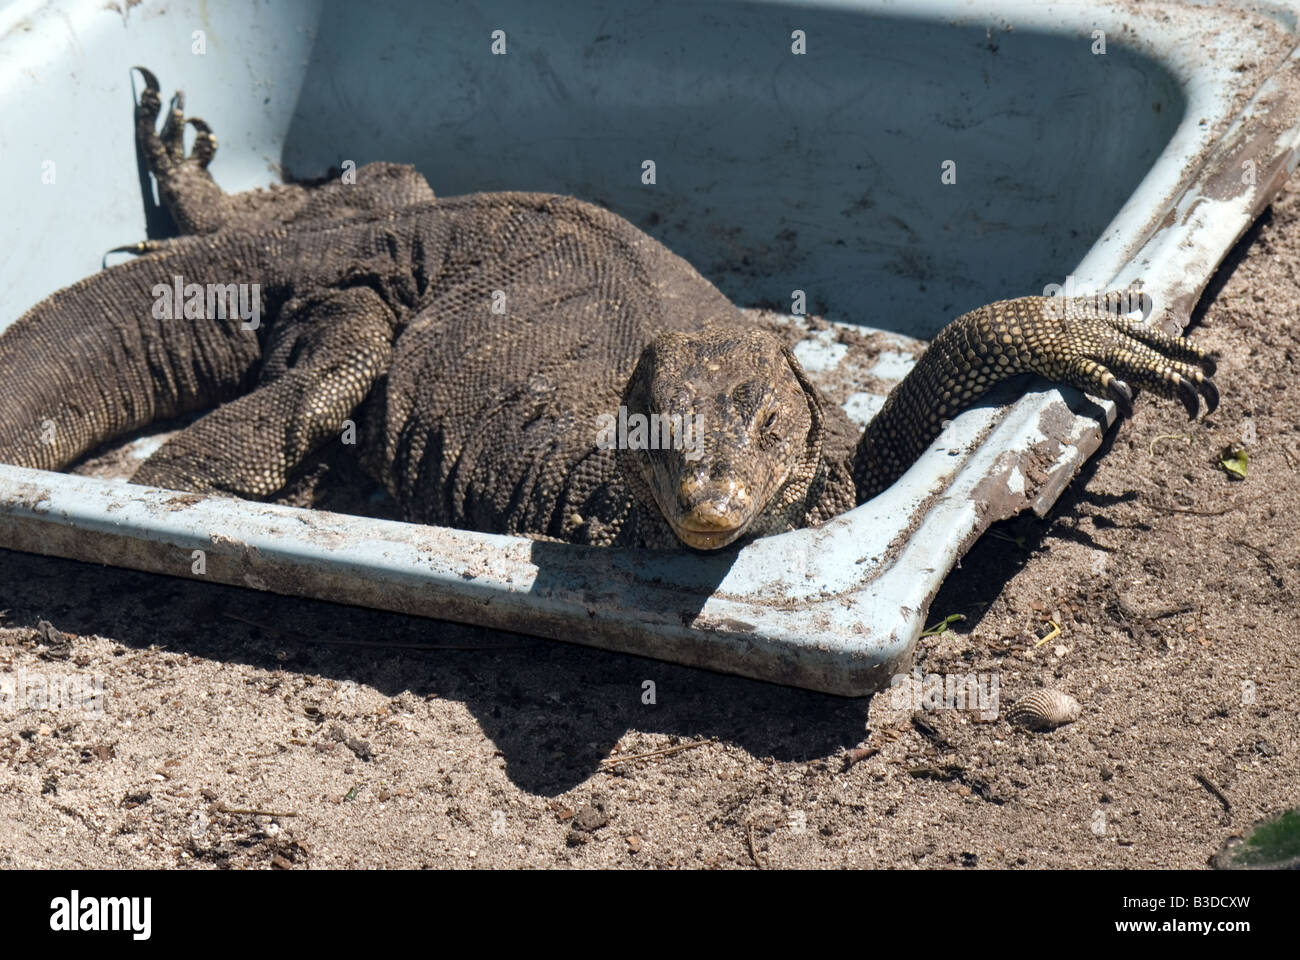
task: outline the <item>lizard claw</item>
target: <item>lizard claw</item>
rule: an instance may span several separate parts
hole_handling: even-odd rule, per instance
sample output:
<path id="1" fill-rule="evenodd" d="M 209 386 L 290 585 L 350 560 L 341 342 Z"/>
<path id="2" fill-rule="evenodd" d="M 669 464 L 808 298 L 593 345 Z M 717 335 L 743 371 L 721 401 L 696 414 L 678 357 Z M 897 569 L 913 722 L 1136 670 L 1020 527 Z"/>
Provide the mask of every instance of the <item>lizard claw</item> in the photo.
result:
<path id="1" fill-rule="evenodd" d="M 155 74 L 147 68 L 137 65 L 131 68 L 139 72 L 142 76 L 145 82 L 145 87 L 147 91 L 151 91 L 156 94 L 159 92 L 160 88 L 159 82 Z"/>
<path id="2" fill-rule="evenodd" d="M 196 130 L 196 136 L 191 151 L 191 159 L 198 164 L 201 169 L 206 169 L 214 156 L 217 148 L 217 141 L 209 125 L 201 119 L 192 117 L 185 121 Z"/>
<path id="3" fill-rule="evenodd" d="M 1105 344 L 1102 350 L 1107 366 L 1126 382 L 1151 391 L 1160 396 L 1178 399 L 1187 411 L 1189 420 L 1196 418 L 1201 408 L 1201 399 L 1205 401 L 1206 416 L 1213 413 L 1219 405 L 1219 391 L 1201 365 L 1172 359 L 1163 351 L 1149 348 L 1139 342 L 1121 340 Z M 1087 390 L 1108 396 L 1123 409 L 1124 405 L 1116 398 L 1111 390 L 1098 390 L 1085 382 L 1075 384 Z"/>
<path id="4" fill-rule="evenodd" d="M 1208 414 L 1217 408 L 1220 394 L 1211 379 L 1218 365 L 1203 347 L 1185 338 L 1165 333 L 1158 325 L 1130 320 L 1122 311 L 1125 298 L 1119 291 L 1103 295 L 1065 299 L 1034 297 L 998 302 L 970 315 L 974 329 L 966 335 L 980 345 L 980 352 L 997 358 L 997 367 L 1004 371 L 1034 372 L 1114 402 L 1122 415 L 1131 416 L 1133 395 L 1139 388 L 1181 402 L 1192 419 L 1197 418 L 1203 398 Z"/>
<path id="5" fill-rule="evenodd" d="M 1218 389 L 1211 380 L 1207 379 L 1198 385 L 1201 393 L 1204 397 L 1206 402 L 1206 416 L 1213 414 L 1218 407 L 1220 398 Z M 1214 372 L 1214 366 L 1212 361 L 1210 367 L 1206 372 L 1208 376 L 1213 376 Z"/>
<path id="6" fill-rule="evenodd" d="M 1126 416 L 1131 413 L 1131 395 L 1127 385 L 1148 389 L 1161 396 L 1179 399 L 1191 419 L 1197 418 L 1204 398 L 1207 415 L 1217 409 L 1220 394 L 1211 379 L 1218 365 L 1204 348 L 1184 338 L 1167 334 L 1155 324 L 1137 322 L 1108 307 L 1115 293 L 1098 297 L 1078 298 L 1068 303 L 1063 333 L 1071 345 L 1066 351 L 1075 354 L 1069 364 L 1074 368 L 1075 385 L 1111 398 Z M 1121 386 L 1129 395 L 1121 397 L 1116 394 Z"/>
<path id="7" fill-rule="evenodd" d="M 1200 396 L 1190 381 L 1179 377 L 1175 383 L 1179 398 L 1188 412 L 1189 420 L 1195 420 L 1200 408 Z"/>
<path id="8" fill-rule="evenodd" d="M 1116 405 L 1121 415 L 1127 419 L 1133 415 L 1133 393 L 1126 383 L 1117 379 L 1112 379 L 1107 387 L 1107 395 Z"/>

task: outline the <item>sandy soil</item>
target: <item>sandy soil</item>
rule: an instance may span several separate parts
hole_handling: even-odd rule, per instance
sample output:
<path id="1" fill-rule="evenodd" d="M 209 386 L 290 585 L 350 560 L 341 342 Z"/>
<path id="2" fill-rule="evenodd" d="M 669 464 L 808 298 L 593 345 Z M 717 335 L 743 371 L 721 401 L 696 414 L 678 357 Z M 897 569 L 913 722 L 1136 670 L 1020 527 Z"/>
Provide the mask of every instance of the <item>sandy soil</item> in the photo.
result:
<path id="1" fill-rule="evenodd" d="M 1226 836 L 1300 799 L 1297 614 L 1300 583 L 1300 319 L 1300 191 L 1294 183 L 1231 256 L 1198 308 L 1193 335 L 1220 353 L 1221 411 L 1190 426 L 1176 404 L 1142 400 L 1045 520 L 1021 517 L 990 530 L 948 580 L 932 608 L 931 620 L 961 612 L 966 622 L 922 643 L 923 672 L 997 673 L 1003 704 L 1042 685 L 1069 691 L 1083 704 L 1078 721 L 1044 734 L 953 709 L 918 713 L 883 694 L 868 700 L 841 700 L 547 641 L 0 550 L 0 676 L 103 676 L 105 713 L 0 711 L 0 866 L 151 867 L 692 866 L 1203 867 Z M 1249 476 L 1234 480 L 1217 462 L 1226 445 L 1245 445 Z M 642 704 L 642 681 L 656 681 L 657 704 Z M 1049 620 L 1062 626 L 1059 636 L 1039 644 Z"/>

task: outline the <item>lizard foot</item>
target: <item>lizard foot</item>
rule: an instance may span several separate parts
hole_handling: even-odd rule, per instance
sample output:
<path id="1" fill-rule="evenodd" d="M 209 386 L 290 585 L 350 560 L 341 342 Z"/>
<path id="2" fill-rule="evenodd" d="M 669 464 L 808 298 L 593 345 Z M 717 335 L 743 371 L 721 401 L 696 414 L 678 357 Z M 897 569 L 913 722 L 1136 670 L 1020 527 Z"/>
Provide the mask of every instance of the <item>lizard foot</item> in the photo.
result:
<path id="1" fill-rule="evenodd" d="M 1060 379 L 1093 394 L 1112 399 L 1125 417 L 1132 415 L 1132 387 L 1147 389 L 1160 396 L 1181 400 L 1191 420 L 1196 418 L 1204 398 L 1207 416 L 1219 405 L 1219 392 L 1211 379 L 1216 371 L 1216 361 L 1207 351 L 1185 338 L 1168 335 L 1154 325 L 1131 320 L 1113 308 L 1115 293 L 1066 301 L 1060 333 L 1066 366 Z"/>
<path id="2" fill-rule="evenodd" d="M 208 124 L 199 118 L 185 118 L 183 92 L 175 92 L 160 133 L 154 129 L 162 105 L 157 77 L 145 67 L 136 66 L 145 82 L 135 109 L 135 134 L 138 147 L 158 185 L 159 197 L 171 214 L 181 232 L 187 234 L 207 234 L 221 229 L 231 218 L 228 200 L 207 170 L 216 153 L 218 143 Z M 186 156 L 184 146 L 184 131 L 187 124 L 195 129 L 196 135 L 190 154 Z"/>
<path id="3" fill-rule="evenodd" d="M 187 120 L 184 115 L 184 93 L 178 90 L 173 94 L 161 132 L 155 132 L 156 121 L 161 109 L 160 87 L 156 75 L 143 66 L 135 66 L 145 81 L 135 112 L 136 132 L 137 140 L 155 175 L 159 176 L 179 165 L 189 164 L 205 171 L 216 154 L 217 141 L 209 125 L 201 119 L 192 117 Z M 196 137 L 189 157 L 184 156 L 184 129 L 187 124 L 195 129 Z"/>

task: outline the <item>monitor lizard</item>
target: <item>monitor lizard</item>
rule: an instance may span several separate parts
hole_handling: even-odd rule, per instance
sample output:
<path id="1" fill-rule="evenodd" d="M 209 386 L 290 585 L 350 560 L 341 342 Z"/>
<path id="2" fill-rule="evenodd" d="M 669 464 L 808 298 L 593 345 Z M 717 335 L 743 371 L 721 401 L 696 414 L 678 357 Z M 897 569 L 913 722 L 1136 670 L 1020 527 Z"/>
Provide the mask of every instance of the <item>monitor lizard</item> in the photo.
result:
<path id="1" fill-rule="evenodd" d="M 260 499 L 276 494 L 308 456 L 352 427 L 365 470 L 386 486 L 409 521 L 591 544 L 704 550 L 820 522 L 866 501 L 895 481 L 955 415 L 1006 378 L 1033 373 L 1111 400 L 1129 416 L 1135 387 L 1182 400 L 1191 416 L 1218 403 L 1213 359 L 1198 345 L 1122 315 L 1114 294 L 1078 298 L 1018 297 L 974 309 L 944 327 L 862 434 L 815 389 L 786 343 L 753 323 L 691 265 L 620 216 L 569 196 L 503 191 L 437 199 L 421 175 L 409 166 L 374 162 L 355 170 L 355 179 L 225 194 L 208 173 L 218 145 L 207 122 L 186 116 L 178 93 L 158 133 L 159 85 L 153 74 L 139 67 L 145 83 L 134 113 L 138 146 L 182 235 L 129 247 L 139 256 L 50 295 L 0 334 L 0 463 L 62 470 L 98 445 L 165 418 L 207 410 L 140 465 L 134 483 Z M 256 290 L 257 328 L 196 303 L 194 314 L 168 320 L 157 304 L 175 285 Z M 602 442 L 599 428 L 621 412 L 661 426 L 660 441 Z M 182 141 L 187 124 L 196 131 L 188 156 Z"/>

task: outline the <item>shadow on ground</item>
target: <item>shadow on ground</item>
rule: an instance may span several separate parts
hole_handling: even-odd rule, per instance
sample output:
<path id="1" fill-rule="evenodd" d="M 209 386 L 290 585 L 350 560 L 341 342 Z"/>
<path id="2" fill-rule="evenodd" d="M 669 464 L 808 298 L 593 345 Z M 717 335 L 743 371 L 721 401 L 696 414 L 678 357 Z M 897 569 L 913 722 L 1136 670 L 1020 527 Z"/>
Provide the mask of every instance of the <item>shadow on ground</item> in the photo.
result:
<path id="1" fill-rule="evenodd" d="M 463 702 L 505 758 L 507 775 L 520 788 L 543 795 L 559 794 L 589 778 L 629 729 L 693 739 L 713 737 L 740 745 L 756 756 L 791 762 L 818 758 L 862 741 L 869 702 L 821 695 L 640 658 L 479 628 L 26 554 L 0 550 L 0 583 L 4 583 L 5 626 L 34 626 L 43 619 L 69 634 L 107 636 L 132 649 L 156 645 L 171 652 L 370 685 L 388 697 L 403 693 Z M 655 684 L 655 704 L 642 703 L 647 679 Z"/>

